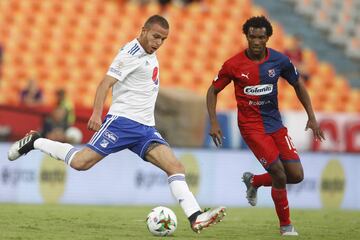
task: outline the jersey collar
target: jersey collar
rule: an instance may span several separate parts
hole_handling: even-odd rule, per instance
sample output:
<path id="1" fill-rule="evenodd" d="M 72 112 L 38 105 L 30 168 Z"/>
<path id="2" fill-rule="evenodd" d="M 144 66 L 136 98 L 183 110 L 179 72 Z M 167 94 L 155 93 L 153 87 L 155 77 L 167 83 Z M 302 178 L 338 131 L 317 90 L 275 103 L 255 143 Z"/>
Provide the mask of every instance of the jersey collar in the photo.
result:
<path id="1" fill-rule="evenodd" d="M 248 61 L 255 64 L 261 64 L 268 60 L 270 56 L 270 52 L 269 48 L 266 48 L 267 54 L 268 55 L 259 62 L 254 61 L 248 58 L 248 56 L 246 54 L 246 48 L 243 52 L 243 54 L 242 52 L 244 58 Z"/>
<path id="2" fill-rule="evenodd" d="M 138 54 L 140 57 L 148 55 L 149 56 L 155 55 L 154 54 L 155 52 L 151 54 L 148 54 L 145 50 L 140 43 L 136 37 L 134 40 L 138 45 L 139 45 L 140 49 L 138 53 Z"/>

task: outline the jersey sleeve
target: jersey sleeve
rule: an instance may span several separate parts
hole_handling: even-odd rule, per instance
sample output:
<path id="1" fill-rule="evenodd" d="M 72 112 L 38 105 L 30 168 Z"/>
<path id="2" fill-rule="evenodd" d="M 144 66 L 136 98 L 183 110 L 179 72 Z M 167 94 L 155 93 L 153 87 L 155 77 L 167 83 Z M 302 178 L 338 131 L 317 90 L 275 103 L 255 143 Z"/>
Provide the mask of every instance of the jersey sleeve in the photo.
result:
<path id="1" fill-rule="evenodd" d="M 212 83 L 212 84 L 215 88 L 216 89 L 220 91 L 226 87 L 232 80 L 232 76 L 231 76 L 229 64 L 225 63 L 224 63 L 221 69 L 218 74 L 214 79 Z"/>
<path id="2" fill-rule="evenodd" d="M 139 67 L 141 62 L 140 62 L 138 58 L 128 53 L 122 49 L 119 52 L 111 64 L 106 74 L 120 81 L 123 81 L 126 77 L 128 75 L 132 72 L 138 67 Z"/>
<path id="3" fill-rule="evenodd" d="M 288 57 L 285 57 L 285 58 L 282 65 L 281 73 L 281 77 L 285 78 L 291 85 L 298 81 L 299 77 L 299 74 L 296 68 Z"/>

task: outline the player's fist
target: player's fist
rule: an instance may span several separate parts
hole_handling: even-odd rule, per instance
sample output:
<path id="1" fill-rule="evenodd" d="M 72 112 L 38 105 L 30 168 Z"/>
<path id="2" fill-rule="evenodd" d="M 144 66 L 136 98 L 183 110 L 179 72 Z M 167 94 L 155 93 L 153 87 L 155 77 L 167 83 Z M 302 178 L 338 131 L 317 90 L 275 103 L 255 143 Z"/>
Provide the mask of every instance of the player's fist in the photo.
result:
<path id="1" fill-rule="evenodd" d="M 98 131 L 100 129 L 101 125 L 101 117 L 99 116 L 95 116 L 93 113 L 89 120 L 87 126 L 88 129 L 94 131 Z"/>
<path id="2" fill-rule="evenodd" d="M 215 142 L 216 147 L 221 147 L 222 145 L 222 140 L 223 136 L 220 128 L 218 124 L 219 123 L 215 123 L 211 124 L 209 135 L 212 137 L 214 144 Z"/>
<path id="3" fill-rule="evenodd" d="M 321 141 L 325 140 L 324 134 L 322 130 L 315 119 L 309 119 L 306 125 L 305 130 L 311 129 L 313 132 L 313 133 L 315 140 L 319 140 Z"/>

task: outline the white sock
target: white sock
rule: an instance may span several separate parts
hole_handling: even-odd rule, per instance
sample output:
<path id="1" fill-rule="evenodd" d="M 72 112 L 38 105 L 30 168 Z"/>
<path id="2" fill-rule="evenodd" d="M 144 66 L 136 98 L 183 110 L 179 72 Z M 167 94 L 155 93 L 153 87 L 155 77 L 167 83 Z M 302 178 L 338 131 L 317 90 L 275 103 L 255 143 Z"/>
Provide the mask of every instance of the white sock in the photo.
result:
<path id="1" fill-rule="evenodd" d="M 34 143 L 34 148 L 40 150 L 45 153 L 56 159 L 64 161 L 64 162 L 70 166 L 70 164 L 76 152 L 80 150 L 74 148 L 71 144 L 54 141 L 44 138 L 38 138 Z"/>
<path id="2" fill-rule="evenodd" d="M 175 174 L 168 177 L 168 181 L 171 191 L 173 195 L 177 200 L 182 208 L 186 216 L 189 217 L 194 213 L 198 211 L 202 211 L 197 201 L 192 193 L 189 189 L 187 184 L 185 180 L 185 175 L 183 174 Z"/>

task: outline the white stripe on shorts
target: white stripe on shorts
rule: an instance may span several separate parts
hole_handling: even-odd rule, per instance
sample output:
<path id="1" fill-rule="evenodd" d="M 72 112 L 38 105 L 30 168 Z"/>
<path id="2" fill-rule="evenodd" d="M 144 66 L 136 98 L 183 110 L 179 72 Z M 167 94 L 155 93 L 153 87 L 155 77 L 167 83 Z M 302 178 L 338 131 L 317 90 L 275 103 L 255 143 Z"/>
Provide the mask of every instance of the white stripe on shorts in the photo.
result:
<path id="1" fill-rule="evenodd" d="M 100 131 L 95 132 L 92 137 L 88 143 L 91 144 L 97 136 L 98 134 L 103 128 L 112 118 L 113 116 L 107 119 L 106 120 L 101 126 L 102 127 L 98 130 Z"/>
<path id="2" fill-rule="evenodd" d="M 107 128 L 112 122 L 118 118 L 119 117 L 114 115 L 112 116 L 108 119 L 107 120 L 101 127 L 99 131 L 93 136 L 89 143 L 91 145 L 95 145 L 96 142 Z"/>

